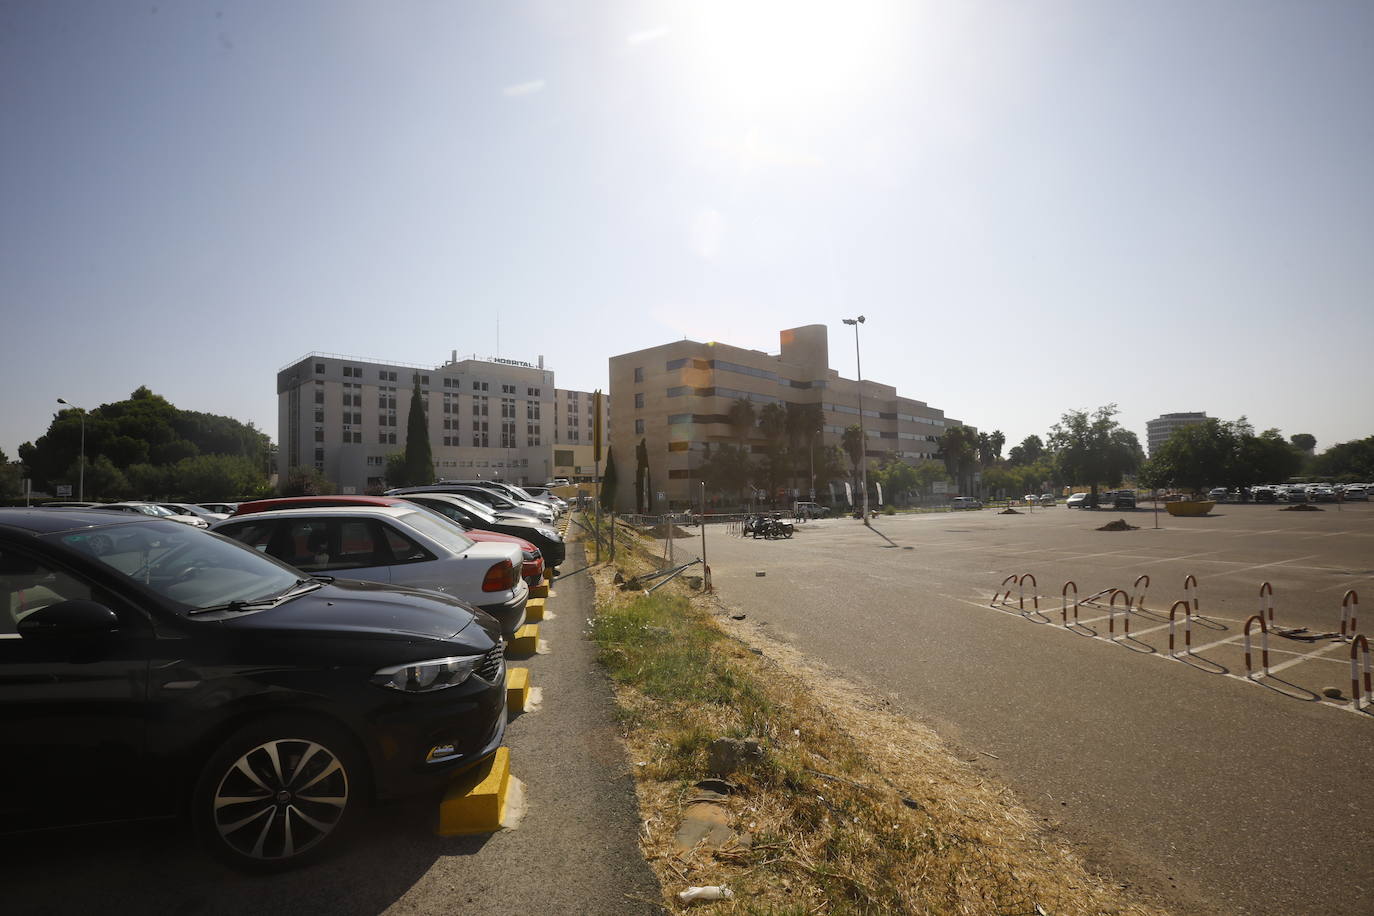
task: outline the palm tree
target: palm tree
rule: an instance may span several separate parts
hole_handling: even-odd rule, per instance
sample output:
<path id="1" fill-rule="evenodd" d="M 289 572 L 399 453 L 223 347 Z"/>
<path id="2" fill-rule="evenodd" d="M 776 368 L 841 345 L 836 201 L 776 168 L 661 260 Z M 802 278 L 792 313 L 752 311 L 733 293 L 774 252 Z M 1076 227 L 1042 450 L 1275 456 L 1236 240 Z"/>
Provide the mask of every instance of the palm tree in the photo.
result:
<path id="1" fill-rule="evenodd" d="M 741 448 L 745 447 L 751 431 L 755 423 L 755 413 L 752 403 L 744 398 L 739 398 L 732 405 L 727 415 L 729 423 L 734 429 L 738 437 Z"/>
<path id="2" fill-rule="evenodd" d="M 786 407 L 786 425 L 790 451 L 795 459 L 793 477 L 805 477 L 808 468 L 811 490 L 815 488 L 814 455 L 815 441 L 823 434 L 824 416 L 820 404 L 814 403 L 799 404 L 789 402 Z M 802 460 L 802 444 L 806 447 L 806 464 Z"/>

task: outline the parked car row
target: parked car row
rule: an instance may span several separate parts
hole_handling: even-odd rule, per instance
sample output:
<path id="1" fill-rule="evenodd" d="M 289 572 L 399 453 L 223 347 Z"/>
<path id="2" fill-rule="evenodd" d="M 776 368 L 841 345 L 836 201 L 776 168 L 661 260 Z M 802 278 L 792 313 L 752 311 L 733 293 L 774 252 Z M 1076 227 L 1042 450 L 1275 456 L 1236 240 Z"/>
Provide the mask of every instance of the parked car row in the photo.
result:
<path id="1" fill-rule="evenodd" d="M 295 865 L 328 850 L 362 805 L 439 788 L 457 771 L 491 756 L 503 740 L 506 718 L 504 642 L 523 621 L 531 584 L 564 559 L 562 537 L 540 519 L 491 515 L 485 503 L 438 491 L 403 497 L 307 497 L 230 505 L 235 515 L 207 521 L 198 513 L 150 512 L 141 506 L 0 509 L 0 705 L 7 728 L 0 730 L 0 833 L 187 814 L 210 851 L 237 866 L 261 871 Z M 101 779 L 90 780 L 91 760 L 99 760 Z"/>
<path id="2" fill-rule="evenodd" d="M 1256 502 L 1287 502 L 1292 503 L 1311 502 L 1368 501 L 1371 484 L 1360 483 L 1344 484 L 1317 484 L 1263 484 L 1250 489 L 1249 496 Z M 1208 499 L 1217 502 L 1241 502 L 1242 494 L 1239 490 L 1217 487 L 1209 490 Z"/>

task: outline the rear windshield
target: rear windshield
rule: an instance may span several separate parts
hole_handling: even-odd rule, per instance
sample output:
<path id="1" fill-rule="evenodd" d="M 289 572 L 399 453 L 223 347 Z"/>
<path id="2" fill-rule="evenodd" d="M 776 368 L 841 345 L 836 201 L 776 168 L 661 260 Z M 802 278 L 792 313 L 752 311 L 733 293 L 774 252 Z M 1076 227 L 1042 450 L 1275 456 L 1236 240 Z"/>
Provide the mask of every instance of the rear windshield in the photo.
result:
<path id="1" fill-rule="evenodd" d="M 427 511 L 417 511 L 400 516 L 401 521 L 437 543 L 456 553 L 464 553 L 476 543 L 464 533 L 454 524 L 439 518 Z"/>

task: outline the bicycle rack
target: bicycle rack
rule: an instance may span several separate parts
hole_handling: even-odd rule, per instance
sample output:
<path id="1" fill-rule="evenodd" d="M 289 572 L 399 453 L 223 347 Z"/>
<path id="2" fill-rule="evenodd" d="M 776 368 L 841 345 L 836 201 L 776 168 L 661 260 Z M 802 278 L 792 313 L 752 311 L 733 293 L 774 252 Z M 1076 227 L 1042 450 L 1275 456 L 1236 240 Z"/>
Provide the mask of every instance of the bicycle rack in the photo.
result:
<path id="1" fill-rule="evenodd" d="M 1253 673 L 1252 657 L 1251 626 L 1255 621 L 1259 623 L 1262 636 L 1262 652 L 1263 676 L 1269 676 L 1269 655 L 1268 626 L 1262 614 L 1256 614 L 1247 619 L 1244 628 L 1244 638 L 1245 660 L 1247 671 L 1247 678 L 1251 677 Z"/>
<path id="2" fill-rule="evenodd" d="M 1136 610 L 1143 610 L 1146 594 L 1150 585 L 1150 578 L 1147 574 L 1143 574 L 1136 579 L 1133 585 L 1132 603 Z"/>
<path id="3" fill-rule="evenodd" d="M 1072 587 L 1074 595 L 1073 609 L 1074 619 L 1074 625 L 1079 625 L 1079 605 L 1078 590 L 1075 582 L 1071 580 L 1065 583 L 1061 591 L 1061 611 L 1063 624 L 1066 628 L 1070 626 L 1067 619 L 1069 608 L 1067 598 L 1069 588 Z"/>
<path id="4" fill-rule="evenodd" d="M 1009 583 L 1018 583 L 1018 577 L 1013 574 L 1005 578 L 999 586 L 992 599 L 990 606 L 995 608 L 999 603 L 1004 604 L 1009 600 L 1010 592 Z"/>
<path id="5" fill-rule="evenodd" d="M 1360 710 L 1360 687 L 1357 664 L 1357 650 L 1363 647 L 1363 681 L 1364 693 L 1367 703 L 1374 708 L 1374 688 L 1371 684 L 1371 657 L 1368 639 L 1362 634 L 1353 636 L 1351 642 L 1351 685 L 1352 707 L 1356 710 Z"/>
<path id="6" fill-rule="evenodd" d="M 1199 590 L 1197 577 L 1189 573 L 1184 580 L 1184 590 L 1185 598 L 1191 601 L 1192 607 L 1192 613 L 1196 615 L 1199 611 Z"/>
<path id="7" fill-rule="evenodd" d="M 1177 654 L 1175 650 L 1175 634 L 1176 612 L 1180 606 L 1184 609 L 1185 654 L 1191 654 L 1191 628 L 1192 610 L 1188 600 L 1177 600 L 1171 607 L 1169 614 L 1169 658 L 1176 658 Z"/>
<path id="8" fill-rule="evenodd" d="M 1026 610 L 1026 593 L 1025 588 L 1026 580 L 1031 580 L 1031 588 L 1036 589 L 1031 594 L 1031 599 L 1035 604 L 1035 610 L 1040 611 L 1040 585 L 1030 573 L 1022 573 L 1020 578 L 1017 581 L 1017 603 L 1020 604 L 1020 610 Z M 1042 613 L 1040 617 L 1045 617 Z"/>
<path id="9" fill-rule="evenodd" d="M 1358 593 L 1353 589 L 1347 591 L 1342 599 L 1341 612 L 1340 637 L 1343 641 L 1347 639 L 1347 618 L 1349 625 L 1349 638 L 1353 640 L 1357 630 Z"/>
<path id="10" fill-rule="evenodd" d="M 1259 595 L 1259 614 L 1264 615 L 1267 611 L 1268 624 L 1272 626 L 1274 623 L 1274 608 L 1273 587 L 1267 580 L 1260 586 Z"/>
<path id="11" fill-rule="evenodd" d="M 1111 590 L 1109 605 L 1109 629 L 1110 639 L 1115 639 L 1114 628 L 1116 612 L 1116 601 L 1118 594 L 1126 599 L 1124 626 L 1124 633 L 1125 637 L 1130 637 L 1131 602 L 1131 596 L 1121 589 L 1117 588 Z"/>

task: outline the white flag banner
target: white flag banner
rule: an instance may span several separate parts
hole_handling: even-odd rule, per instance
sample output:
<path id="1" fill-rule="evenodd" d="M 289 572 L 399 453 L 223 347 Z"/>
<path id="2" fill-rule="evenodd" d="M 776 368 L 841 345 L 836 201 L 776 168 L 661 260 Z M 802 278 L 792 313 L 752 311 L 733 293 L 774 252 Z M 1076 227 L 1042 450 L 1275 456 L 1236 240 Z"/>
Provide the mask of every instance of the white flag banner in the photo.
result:
<path id="1" fill-rule="evenodd" d="M 854 506 L 852 488 L 850 483 L 846 481 L 844 485 L 845 489 L 847 503 L 851 506 Z"/>
<path id="2" fill-rule="evenodd" d="M 879 505 L 883 505 L 883 497 L 882 493 L 881 484 L 875 482 L 875 486 L 877 491 L 877 501 Z"/>

